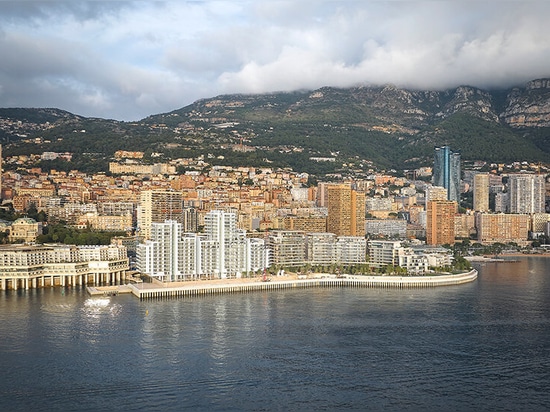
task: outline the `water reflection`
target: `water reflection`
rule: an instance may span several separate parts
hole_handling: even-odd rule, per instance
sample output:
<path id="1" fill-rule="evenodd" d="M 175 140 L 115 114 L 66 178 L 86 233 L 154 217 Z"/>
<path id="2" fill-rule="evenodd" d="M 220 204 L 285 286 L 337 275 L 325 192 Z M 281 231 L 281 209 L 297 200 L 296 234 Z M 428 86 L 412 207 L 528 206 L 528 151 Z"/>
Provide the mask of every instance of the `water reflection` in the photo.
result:
<path id="1" fill-rule="evenodd" d="M 312 289 L 145 301 L 125 295 L 108 298 L 91 298 L 82 290 L 54 289 L 0 293 L 0 319 L 2 326 L 0 345 L 0 410 L 108 410 L 113 409 L 176 410 L 357 409 L 426 410 L 539 410 L 547 406 L 547 388 L 550 384 L 550 309 L 548 299 L 550 292 L 550 260 L 533 258 L 517 263 L 482 265 L 478 282 L 454 287 L 406 290 L 382 289 Z"/>

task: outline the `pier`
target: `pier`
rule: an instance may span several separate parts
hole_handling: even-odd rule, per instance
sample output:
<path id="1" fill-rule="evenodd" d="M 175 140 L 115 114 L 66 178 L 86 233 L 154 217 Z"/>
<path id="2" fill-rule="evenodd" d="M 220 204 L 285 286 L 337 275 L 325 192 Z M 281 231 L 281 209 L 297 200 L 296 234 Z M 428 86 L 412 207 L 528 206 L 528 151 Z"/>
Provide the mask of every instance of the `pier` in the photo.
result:
<path id="1" fill-rule="evenodd" d="M 191 282 L 186 285 L 170 286 L 166 284 L 160 288 L 158 284 L 141 284 L 137 285 L 131 284 L 125 285 L 133 295 L 142 300 L 170 298 L 181 298 L 233 293 L 244 293 L 248 292 L 280 290 L 300 288 L 337 287 L 388 288 L 408 289 L 413 288 L 426 288 L 444 286 L 459 285 L 477 280 L 478 271 L 474 269 L 469 272 L 455 275 L 419 276 L 350 276 L 342 278 L 318 278 L 308 279 L 274 280 L 266 283 L 259 280 L 252 280 L 239 279 L 232 281 L 225 281 L 221 280 L 217 283 L 213 283 L 201 285 L 201 281 Z"/>

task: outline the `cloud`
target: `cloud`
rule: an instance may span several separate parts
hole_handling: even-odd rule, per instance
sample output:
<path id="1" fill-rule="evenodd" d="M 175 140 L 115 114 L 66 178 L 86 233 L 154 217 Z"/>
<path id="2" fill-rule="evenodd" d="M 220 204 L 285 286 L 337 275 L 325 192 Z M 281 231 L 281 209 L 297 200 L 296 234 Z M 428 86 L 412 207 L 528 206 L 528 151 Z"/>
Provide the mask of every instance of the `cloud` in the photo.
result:
<path id="1" fill-rule="evenodd" d="M 144 2 L 54 1 L 0 1 L 0 55 L 9 57 L 0 59 L 0 107 L 58 107 L 81 115 L 132 120 L 182 107 L 200 98 L 235 92 L 243 93 L 389 83 L 412 88 L 442 89 L 467 84 L 482 87 L 508 87 L 536 78 L 550 76 L 550 31 L 546 19 L 550 11 L 550 3 L 517 1 L 383 1 L 371 2 L 307 0 L 299 1 L 244 1 Z"/>

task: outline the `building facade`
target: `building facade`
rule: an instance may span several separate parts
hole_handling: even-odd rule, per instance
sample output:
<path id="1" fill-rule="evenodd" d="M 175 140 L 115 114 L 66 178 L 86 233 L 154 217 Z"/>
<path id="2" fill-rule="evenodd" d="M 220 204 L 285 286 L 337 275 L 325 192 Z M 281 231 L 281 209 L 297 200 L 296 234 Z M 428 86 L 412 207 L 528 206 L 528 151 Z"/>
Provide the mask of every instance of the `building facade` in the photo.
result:
<path id="1" fill-rule="evenodd" d="M 455 243 L 455 216 L 457 212 L 457 203 L 454 201 L 447 201 L 437 200 L 428 202 L 427 207 L 426 243 L 429 245 L 438 245 L 447 244 L 451 245 Z"/>
<path id="2" fill-rule="evenodd" d="M 527 241 L 530 222 L 530 216 L 526 214 L 478 213 L 476 216 L 477 240 L 481 243 L 506 243 L 513 242 L 522 245 Z"/>
<path id="3" fill-rule="evenodd" d="M 151 228 L 153 223 L 161 223 L 167 220 L 174 220 L 183 224 L 183 196 L 181 192 L 165 190 L 143 190 L 140 195 L 140 200 L 137 213 L 137 223 L 139 235 L 146 239 L 151 239 Z"/>
<path id="4" fill-rule="evenodd" d="M 508 188 L 509 190 L 509 199 L 510 205 L 509 209 L 510 213 L 545 213 L 545 194 L 546 190 L 545 185 L 545 175 L 514 174 L 509 176 Z"/>
<path id="5" fill-rule="evenodd" d="M 352 189 L 350 185 L 343 184 L 341 185 L 330 185 L 326 187 L 328 200 L 327 205 L 328 210 L 327 225 L 327 232 L 333 233 L 339 236 L 365 236 L 365 218 L 366 214 L 365 205 L 365 194 Z"/>
<path id="6" fill-rule="evenodd" d="M 24 243 L 28 243 L 35 242 L 38 235 L 42 234 L 42 223 L 38 222 L 31 218 L 20 218 L 15 220 L 9 228 L 9 234 L 8 238 L 10 242 L 14 242 L 19 241 Z"/>
<path id="7" fill-rule="evenodd" d="M 434 186 L 440 186 L 447 189 L 447 199 L 459 203 L 460 201 L 461 175 L 461 157 L 460 153 L 451 151 L 449 146 L 435 148 L 433 175 L 433 182 Z"/>
<path id="8" fill-rule="evenodd" d="M 479 173 L 474 175 L 473 184 L 473 210 L 485 212 L 489 211 L 489 195 L 490 183 L 489 174 L 485 173 Z"/>
<path id="9" fill-rule="evenodd" d="M 106 246 L 85 246 L 63 245 L 32 246 L 14 245 L 0 246 L 0 290 L 23 288 L 24 289 L 71 285 L 72 286 L 91 284 L 113 284 L 124 279 L 129 268 L 129 263 L 125 247 L 112 245 Z"/>
<path id="10" fill-rule="evenodd" d="M 239 278 L 264 269 L 269 266 L 269 255 L 263 239 L 253 238 L 247 238 L 245 231 L 237 228 L 236 223 L 237 218 L 235 213 L 213 210 L 205 214 L 205 234 L 201 235 L 194 233 L 182 233 L 182 224 L 175 221 L 156 222 L 152 224 L 151 239 L 137 246 L 137 269 L 141 272 L 161 280 L 169 282 L 205 278 L 223 279 L 228 278 Z"/>

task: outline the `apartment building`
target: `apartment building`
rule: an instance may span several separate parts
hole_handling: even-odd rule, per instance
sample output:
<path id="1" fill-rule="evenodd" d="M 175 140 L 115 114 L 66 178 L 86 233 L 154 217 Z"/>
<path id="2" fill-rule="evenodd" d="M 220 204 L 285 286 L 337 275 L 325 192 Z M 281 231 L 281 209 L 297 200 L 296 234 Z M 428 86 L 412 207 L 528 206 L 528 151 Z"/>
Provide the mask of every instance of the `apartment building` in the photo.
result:
<path id="1" fill-rule="evenodd" d="M 205 214 L 205 233 L 201 235 L 194 233 L 182 233 L 182 224 L 176 221 L 154 222 L 151 226 L 151 239 L 137 246 L 137 268 L 142 272 L 164 281 L 176 281 L 200 278 L 238 278 L 264 269 L 269 266 L 269 255 L 266 249 L 264 240 L 256 238 L 252 239 L 246 237 L 245 231 L 236 227 L 236 214 L 217 210 Z"/>

